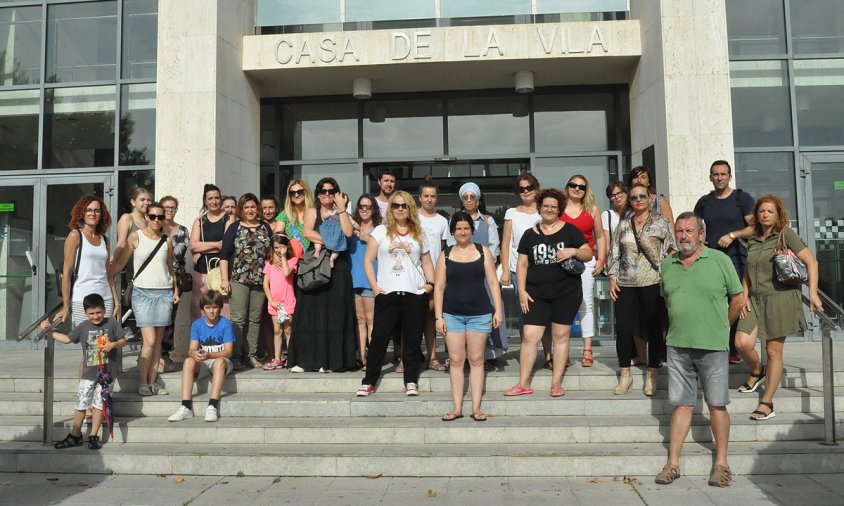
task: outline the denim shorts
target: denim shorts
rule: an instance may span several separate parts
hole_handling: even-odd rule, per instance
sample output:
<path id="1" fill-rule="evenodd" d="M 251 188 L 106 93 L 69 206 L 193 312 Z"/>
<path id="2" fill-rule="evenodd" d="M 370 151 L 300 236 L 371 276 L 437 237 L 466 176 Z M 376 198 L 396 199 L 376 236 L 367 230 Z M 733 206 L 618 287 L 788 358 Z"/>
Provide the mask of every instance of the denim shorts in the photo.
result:
<path id="1" fill-rule="evenodd" d="M 132 296 L 132 309 L 138 327 L 166 327 L 170 324 L 173 307 L 173 289 L 148 289 L 137 287 L 133 287 Z"/>
<path id="2" fill-rule="evenodd" d="M 354 292 L 355 297 L 363 297 L 372 298 L 374 297 L 374 293 L 371 289 L 367 288 L 356 288 L 355 287 Z"/>
<path id="3" fill-rule="evenodd" d="M 481 315 L 455 315 L 444 312 L 443 319 L 445 320 L 447 332 L 470 332 L 488 334 L 492 331 L 492 313 Z"/>
<path id="4" fill-rule="evenodd" d="M 727 351 L 715 351 L 667 346 L 668 385 L 669 403 L 676 405 L 695 406 L 697 397 L 697 384 L 699 378 L 704 394 L 704 400 L 708 406 L 719 407 L 727 406 L 730 402 L 729 397 L 729 364 Z"/>

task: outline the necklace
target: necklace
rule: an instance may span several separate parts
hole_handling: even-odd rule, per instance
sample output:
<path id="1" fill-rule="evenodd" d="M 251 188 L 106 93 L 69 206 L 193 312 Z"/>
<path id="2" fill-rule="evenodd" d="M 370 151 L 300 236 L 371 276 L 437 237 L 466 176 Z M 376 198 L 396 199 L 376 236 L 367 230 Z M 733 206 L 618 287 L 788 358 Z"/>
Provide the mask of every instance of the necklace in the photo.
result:
<path id="1" fill-rule="evenodd" d="M 552 233 L 557 226 L 560 222 L 556 222 L 547 227 L 544 223 L 540 223 L 540 227 L 544 232 L 548 233 Z"/>

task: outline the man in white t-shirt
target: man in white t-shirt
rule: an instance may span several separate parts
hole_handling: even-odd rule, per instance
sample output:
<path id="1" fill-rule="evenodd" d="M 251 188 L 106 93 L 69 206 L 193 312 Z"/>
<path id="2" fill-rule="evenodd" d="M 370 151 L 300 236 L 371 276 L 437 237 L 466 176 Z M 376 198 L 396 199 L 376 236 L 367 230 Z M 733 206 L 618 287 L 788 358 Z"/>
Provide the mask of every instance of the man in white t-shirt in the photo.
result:
<path id="1" fill-rule="evenodd" d="M 420 185 L 419 196 L 420 205 L 418 216 L 428 244 L 430 256 L 434 267 L 442 250 L 444 241 L 450 236 L 448 220 L 435 211 L 438 197 L 438 189 L 435 183 L 428 178 Z M 436 333 L 433 307 L 429 303 L 429 309 L 426 319 L 424 332 L 428 359 L 429 368 L 438 371 L 447 371 L 446 367 L 436 358 Z"/>
<path id="2" fill-rule="evenodd" d="M 383 221 L 386 222 L 388 201 L 395 189 L 396 178 L 395 173 L 392 169 L 387 168 L 379 171 L 378 180 L 377 182 L 380 190 L 379 194 L 376 197 L 376 201 L 379 207 L 381 215 Z"/>

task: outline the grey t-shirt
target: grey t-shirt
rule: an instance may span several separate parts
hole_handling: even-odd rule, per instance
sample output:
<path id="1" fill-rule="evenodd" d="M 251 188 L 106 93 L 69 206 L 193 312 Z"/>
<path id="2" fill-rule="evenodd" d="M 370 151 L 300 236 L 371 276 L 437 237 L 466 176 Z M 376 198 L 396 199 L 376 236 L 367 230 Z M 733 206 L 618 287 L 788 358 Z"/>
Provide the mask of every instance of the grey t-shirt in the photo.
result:
<path id="1" fill-rule="evenodd" d="M 86 320 L 76 327 L 68 336 L 72 343 L 80 343 L 82 347 L 84 363 L 81 379 L 96 380 L 97 374 L 101 361 L 113 378 L 116 372 L 112 365 L 117 358 L 117 349 L 113 350 L 106 355 L 101 355 L 101 360 L 98 356 L 98 347 L 97 343 L 101 336 L 105 336 L 108 341 L 115 342 L 130 332 L 128 328 L 122 328 L 117 320 L 106 317 L 100 325 L 95 325 L 88 320 Z"/>

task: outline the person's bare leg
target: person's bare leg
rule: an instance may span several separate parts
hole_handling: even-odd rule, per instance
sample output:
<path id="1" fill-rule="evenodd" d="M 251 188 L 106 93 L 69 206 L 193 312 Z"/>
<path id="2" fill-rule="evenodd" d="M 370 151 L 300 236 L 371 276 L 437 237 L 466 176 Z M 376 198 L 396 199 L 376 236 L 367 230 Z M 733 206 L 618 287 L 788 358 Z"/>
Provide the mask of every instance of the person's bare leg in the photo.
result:
<path id="1" fill-rule="evenodd" d="M 729 415 L 725 406 L 709 406 L 712 433 L 715 441 L 716 449 L 716 454 L 715 465 L 728 466 L 727 460 L 730 425 Z"/>
<path id="2" fill-rule="evenodd" d="M 74 413 L 73 422 L 71 430 L 71 434 L 75 436 L 82 436 L 82 427 L 86 414 L 86 410 L 75 410 Z"/>
<path id="3" fill-rule="evenodd" d="M 192 394 L 195 377 L 200 367 L 198 362 L 192 357 L 187 357 L 183 363 L 182 376 L 182 387 L 181 400 L 188 400 L 192 399 Z"/>
<path id="4" fill-rule="evenodd" d="M 452 414 L 458 415 L 462 413 L 463 399 L 463 391 L 465 382 L 464 373 L 464 362 L 466 358 L 466 341 L 467 337 L 465 332 L 446 332 L 446 342 L 448 347 L 451 367 L 449 369 L 453 407 Z M 481 353 L 481 369 L 483 369 L 483 350 Z"/>
<path id="5" fill-rule="evenodd" d="M 222 391 L 226 375 L 226 369 L 227 367 L 226 360 L 222 358 L 218 358 L 214 360 L 212 371 L 212 385 L 210 395 L 210 399 L 219 399 Z"/>
<path id="6" fill-rule="evenodd" d="M 670 426 L 670 435 L 668 463 L 672 465 L 679 466 L 682 447 L 690 429 L 694 406 L 676 406 L 672 415 Z"/>
<path id="7" fill-rule="evenodd" d="M 757 375 L 761 373 L 762 365 L 760 357 L 756 350 L 756 345 L 758 330 L 758 326 L 749 334 L 737 331 L 735 337 L 735 347 L 743 361 L 749 369 L 750 374 Z"/>
<path id="8" fill-rule="evenodd" d="M 779 387 L 783 374 L 783 352 L 785 337 L 765 341 L 767 361 L 766 372 L 767 378 L 764 393 L 761 399 L 764 402 L 773 403 L 773 398 Z"/>
<path id="9" fill-rule="evenodd" d="M 524 339 L 520 349 L 520 371 L 519 384 L 524 387 L 530 387 L 531 377 L 536 360 L 538 343 L 542 338 L 545 330 L 545 326 L 525 325 L 523 328 Z"/>
<path id="10" fill-rule="evenodd" d="M 141 385 L 153 384 L 148 381 L 150 374 L 151 364 L 156 363 L 152 361 L 156 341 L 157 327 L 141 327 L 142 343 L 137 362 L 138 363 L 139 379 Z"/>
<path id="11" fill-rule="evenodd" d="M 569 338 L 571 329 L 571 325 L 563 325 L 552 323 L 551 327 L 553 343 L 553 356 L 554 358 L 552 368 L 552 386 L 562 386 L 563 379 L 569 354 L 570 341 Z"/>
<path id="12" fill-rule="evenodd" d="M 544 362 L 543 364 L 551 362 L 553 349 L 552 342 L 552 338 L 550 334 L 548 335 L 543 335 L 541 339 L 544 356 Z"/>
<path id="13" fill-rule="evenodd" d="M 472 332 L 466 332 L 466 343 L 468 358 L 470 365 L 470 382 L 472 402 L 472 413 L 481 413 L 481 405 L 483 393 L 484 379 L 484 353 L 488 334 Z M 462 367 L 460 371 L 462 375 Z"/>
<path id="14" fill-rule="evenodd" d="M 158 364 L 161 356 L 161 342 L 163 341 L 164 331 L 164 327 L 154 327 L 155 333 L 152 354 L 150 358 L 150 364 Z M 147 372 L 149 381 L 147 383 L 151 385 L 155 384 L 158 373 L 157 367 L 150 365 Z"/>
<path id="15" fill-rule="evenodd" d="M 99 436 L 100 431 L 104 417 L 102 409 L 92 408 L 93 410 L 92 422 L 91 425 L 89 435 L 95 436 Z"/>
<path id="16" fill-rule="evenodd" d="M 357 335 L 360 358 L 363 365 L 366 366 L 366 350 L 368 342 L 368 331 L 366 323 L 366 317 L 364 305 L 364 297 L 359 296 L 355 296 L 354 301 L 357 326 Z"/>

